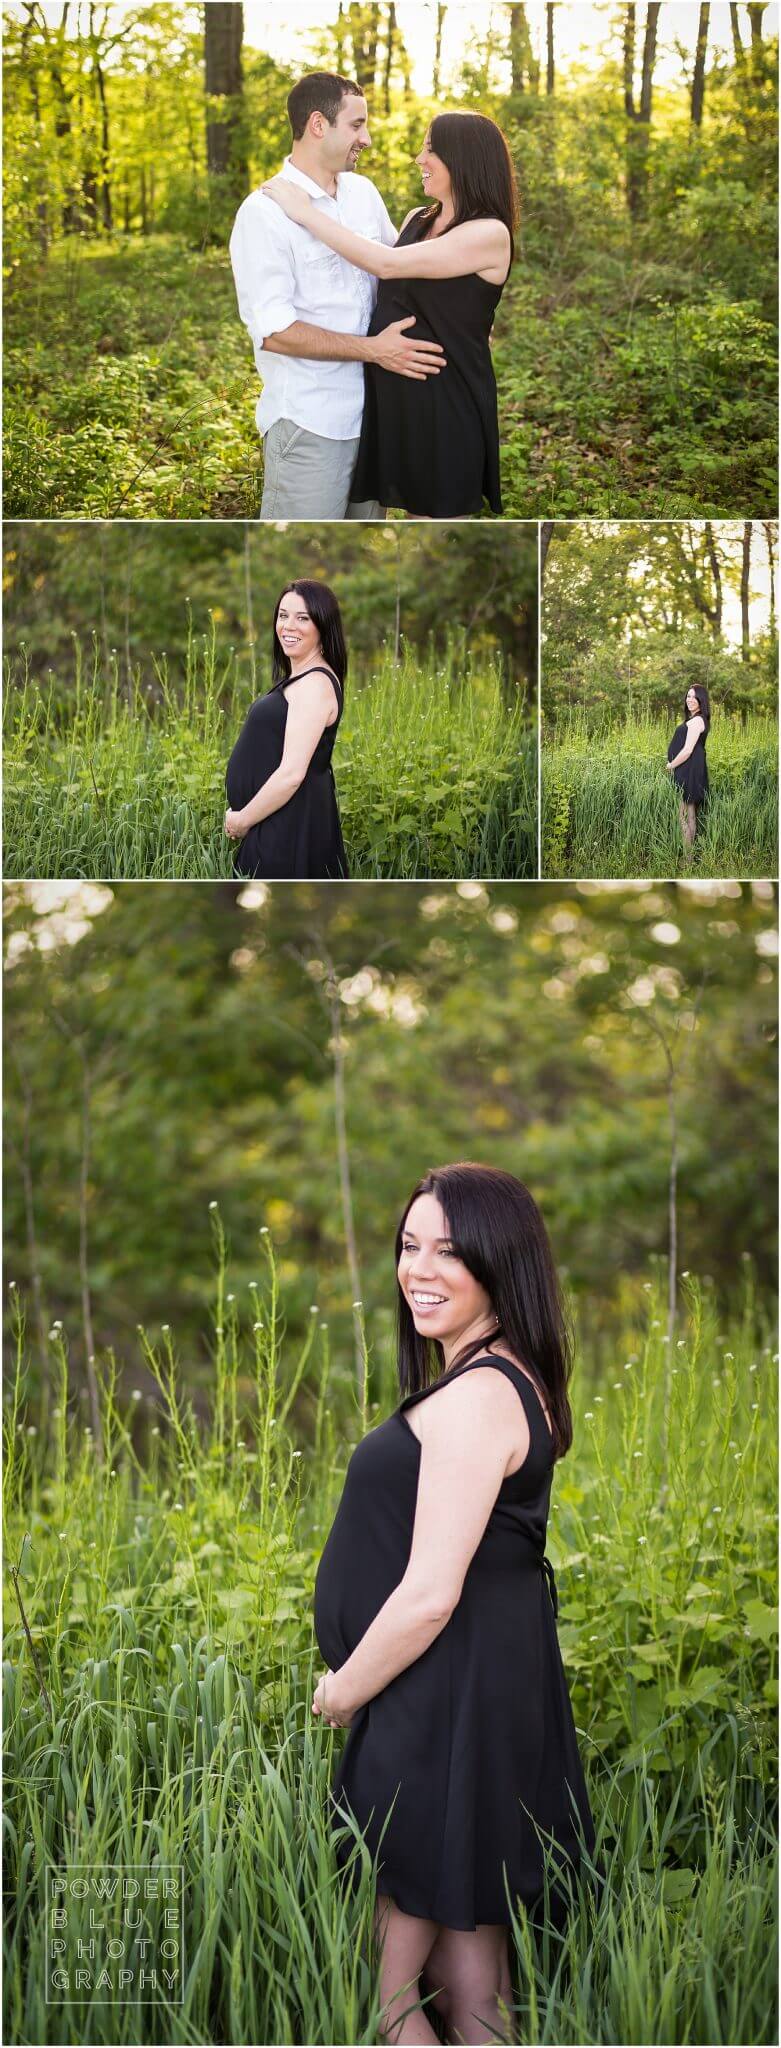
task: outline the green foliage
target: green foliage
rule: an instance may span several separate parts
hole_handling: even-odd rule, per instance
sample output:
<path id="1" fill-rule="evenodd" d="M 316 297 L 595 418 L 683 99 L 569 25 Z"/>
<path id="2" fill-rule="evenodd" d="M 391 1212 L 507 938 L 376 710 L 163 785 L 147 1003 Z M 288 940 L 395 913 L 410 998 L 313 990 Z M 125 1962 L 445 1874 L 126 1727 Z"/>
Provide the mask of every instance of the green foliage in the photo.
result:
<path id="1" fill-rule="evenodd" d="M 86 684 L 77 652 L 75 690 L 63 700 L 52 687 L 42 694 L 24 677 L 8 694 L 4 789 L 7 875 L 196 878 L 232 875 L 232 847 L 223 830 L 226 762 L 256 690 L 239 675 L 233 653 L 219 654 L 214 627 L 200 647 L 192 636 L 182 696 L 170 687 L 165 656 L 157 665 L 159 692 L 143 691 L 137 674 L 123 691 L 115 656 L 104 674 L 96 649 L 93 675 Z M 508 704 L 499 664 L 471 662 L 460 640 L 436 657 L 407 652 L 397 664 L 387 650 L 348 687 L 335 760 L 340 809 L 352 877 L 530 876 L 536 868 L 536 735 L 519 699 Z"/>
<path id="2" fill-rule="evenodd" d="M 173 518 L 257 516 L 260 500 L 260 446 L 254 423 L 253 366 L 246 332 L 239 321 L 227 252 L 194 253 L 160 234 L 147 242 L 82 246 L 76 258 L 70 246 L 53 256 L 43 275 L 22 283 L 14 301 L 20 324 L 20 345 L 9 353 L 6 410 L 6 514 L 54 519 L 75 514 L 95 519 L 154 516 Z M 52 351 L 61 363 L 62 376 L 52 379 Z"/>
<path id="3" fill-rule="evenodd" d="M 313 1579 L 353 1443 L 399 1398 L 389 1358 L 356 1384 L 314 1312 L 297 1355 L 283 1335 L 286 1290 L 270 1251 L 249 1291 L 228 1289 L 224 1233 L 216 1215 L 217 1280 L 210 1320 L 211 1398 L 199 1423 L 185 1395 L 173 1337 L 140 1338 L 144 1386 L 118 1385 L 111 1359 L 100 1360 L 102 1460 L 83 1429 L 63 1331 L 51 1333 L 58 1396 L 50 1441 L 36 1431 L 26 1393 L 23 1308 L 14 1307 L 18 1365 L 6 1412 L 5 1556 L 21 1565 L 20 1586 L 51 1707 L 44 1702 L 9 1593 L 4 1674 L 7 1808 L 6 2027 L 45 2040 L 138 2041 L 140 2015 L 127 1997 L 90 2007 L 44 2003 L 45 1867 L 148 1861 L 184 1865 L 185 2007 L 188 2038 L 373 2042 L 377 2037 L 377 1970 L 370 1946 L 373 1887 L 370 1861 L 355 1837 L 356 1894 L 341 1892 L 327 1824 L 327 1787 L 341 1738 L 312 1719 L 311 1695 L 320 1664 L 311 1624 Z M 562 1943 L 549 1931 L 536 1955 L 523 1909 L 514 1904 L 510 1941 L 516 2039 L 765 2042 L 774 2039 L 774 1779 L 777 1611 L 773 1457 L 777 1368 L 749 1285 L 740 1317 L 721 1327 L 692 1280 L 673 1351 L 661 1339 L 662 1305 L 651 1282 L 643 1317 L 637 1304 L 607 1373 L 596 1379 L 582 1359 L 575 1392 L 575 1448 L 554 1476 L 551 1543 L 560 1592 L 560 1632 L 607 1881 L 598 1908 L 577 1895 Z M 182 2039 L 180 2009 L 158 2004 L 154 2024 L 160 2040 Z"/>
<path id="4" fill-rule="evenodd" d="M 6 650 L 23 653 L 35 680 L 56 680 L 57 694 L 67 701 L 73 678 L 73 634 L 86 644 L 96 632 L 107 669 L 112 649 L 121 649 L 125 678 L 138 667 L 143 685 L 157 689 L 155 661 L 162 646 L 177 690 L 184 684 L 190 636 L 218 626 L 220 639 L 234 646 L 249 688 L 253 647 L 263 660 L 270 650 L 273 612 L 279 594 L 289 580 L 309 575 L 334 587 L 342 607 L 350 655 L 375 660 L 382 648 L 395 644 L 397 623 L 402 644 L 425 655 L 443 653 L 455 632 L 465 635 L 472 658 L 501 653 L 510 677 L 523 677 L 530 706 L 535 703 L 537 658 L 537 529 L 512 523 L 486 527 L 477 522 L 404 524 L 337 522 L 250 525 L 224 521 L 207 523 L 80 525 L 5 525 L 4 562 Z"/>
<path id="5" fill-rule="evenodd" d="M 575 711 L 561 718 L 542 748 L 542 872 L 547 876 L 649 877 L 674 874 L 760 876 L 772 873 L 776 865 L 778 818 L 777 721 L 753 714 L 742 720 L 723 712 L 715 714 L 708 737 L 709 797 L 700 809 L 693 853 L 685 850 L 679 816 L 680 796 L 664 766 L 675 721 L 659 722 L 642 714 L 606 721 L 595 732 L 593 722 Z"/>
<path id="6" fill-rule="evenodd" d="M 220 1200 L 239 1292 L 257 1275 L 257 1226 L 270 1225 L 280 1250 L 290 1342 L 303 1340 L 311 1302 L 318 1301 L 346 1355 L 356 1289 L 345 1274 L 344 1225 L 334 1119 L 333 1017 L 322 995 L 330 958 L 339 999 L 348 1140 L 364 1305 L 378 1344 L 390 1342 L 393 1226 L 412 1185 L 437 1160 L 481 1156 L 521 1176 L 539 1199 L 591 1350 L 605 1369 L 619 1346 L 636 1279 L 666 1247 L 669 1156 L 665 1063 L 649 1022 L 677 1035 L 679 1262 L 712 1277 L 725 1310 L 741 1286 L 743 1250 L 751 1250 L 765 1295 L 776 1283 L 777 911 L 773 884 L 621 885 L 483 884 L 470 878 L 449 887 L 428 883 L 295 884 L 258 891 L 180 883 L 7 887 L 5 1268 L 29 1294 L 40 1274 L 42 1336 L 35 1327 L 35 1373 L 48 1384 L 46 1330 L 61 1317 L 73 1334 L 74 1363 L 84 1372 L 79 1267 L 83 1060 L 91 1103 L 86 1228 L 96 1342 L 129 1363 L 136 1353 L 136 1324 L 177 1326 L 191 1386 L 207 1388 L 213 1372 L 202 1334 L 209 1303 L 194 1246 L 210 1199 Z"/>
<path id="7" fill-rule="evenodd" d="M 637 719 L 644 733 L 649 720 L 669 728 L 667 739 L 683 717 L 686 691 L 692 683 L 707 688 L 716 725 L 728 713 L 736 732 L 738 719 L 759 713 L 760 725 L 777 715 L 778 642 L 772 591 L 776 570 L 777 531 L 775 522 L 600 525 L 589 521 L 552 529 L 545 568 L 542 623 L 542 711 L 553 740 L 585 728 L 612 747 L 611 731 Z M 652 743 L 641 737 L 638 746 L 645 757 Z"/>
<path id="8" fill-rule="evenodd" d="M 465 40 L 450 98 L 492 113 L 508 133 L 523 200 L 519 256 L 494 327 L 505 515 L 675 518 L 773 512 L 776 498 L 775 82 L 770 42 L 742 67 L 710 66 L 703 128 L 691 135 L 687 81 L 656 83 L 644 217 L 631 217 L 627 204 L 628 147 L 619 70 L 611 54 L 559 76 L 549 100 L 538 89 L 508 91 L 511 11 Z M 11 22 L 7 33 L 6 200 L 6 511 L 20 518 L 256 516 L 260 455 L 253 418 L 256 376 L 246 335 L 239 324 L 225 251 L 234 193 L 206 175 L 202 43 L 181 7 L 155 5 L 125 16 L 105 75 L 109 133 L 104 143 L 94 60 L 85 40 Z M 299 53 L 303 63 L 356 63 L 372 104 L 369 168 L 398 221 L 421 194 L 415 161 L 436 97 L 414 93 L 398 24 L 376 7 L 360 22 L 354 10 Z M 291 72 L 247 48 L 242 128 L 252 184 L 277 167 L 288 143 L 285 103 Z M 125 311 L 117 343 L 110 308 L 119 297 Z"/>

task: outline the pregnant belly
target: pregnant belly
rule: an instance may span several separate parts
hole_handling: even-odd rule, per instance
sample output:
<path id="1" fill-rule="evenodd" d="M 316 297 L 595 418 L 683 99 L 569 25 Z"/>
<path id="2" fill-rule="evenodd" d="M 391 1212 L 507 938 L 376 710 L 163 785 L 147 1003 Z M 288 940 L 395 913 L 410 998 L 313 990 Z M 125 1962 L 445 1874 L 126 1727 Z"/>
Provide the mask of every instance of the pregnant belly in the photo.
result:
<path id="1" fill-rule="evenodd" d="M 234 809 L 240 809 L 247 804 L 262 786 L 269 773 L 268 767 L 262 773 L 248 749 L 237 744 L 230 757 L 226 769 L 226 792 L 229 805 Z"/>
<path id="2" fill-rule="evenodd" d="M 327 1668 L 338 1670 L 351 1654 L 360 1638 L 360 1633 L 351 1622 L 347 1609 L 349 1604 L 349 1578 L 345 1577 L 344 1562 L 338 1557 L 338 1547 L 333 1541 L 333 1530 L 322 1554 L 315 1581 L 314 1596 L 314 1624 L 317 1643 Z"/>
<path id="3" fill-rule="evenodd" d="M 441 338 L 431 323 L 414 304 L 410 304 L 403 295 L 390 290 L 386 293 L 380 292 L 368 331 L 370 335 L 378 334 L 397 321 L 413 317 L 416 324 L 405 329 L 405 334 L 411 338 L 442 342 Z"/>
<path id="4" fill-rule="evenodd" d="M 356 1534 L 350 1516 L 343 1520 L 338 1512 L 320 1559 L 314 1587 L 314 1622 L 317 1641 L 326 1663 L 336 1670 L 351 1655 L 403 1575 L 407 1552 L 403 1558 L 372 1539 L 372 1531 L 363 1527 L 360 1555 L 356 1556 Z"/>

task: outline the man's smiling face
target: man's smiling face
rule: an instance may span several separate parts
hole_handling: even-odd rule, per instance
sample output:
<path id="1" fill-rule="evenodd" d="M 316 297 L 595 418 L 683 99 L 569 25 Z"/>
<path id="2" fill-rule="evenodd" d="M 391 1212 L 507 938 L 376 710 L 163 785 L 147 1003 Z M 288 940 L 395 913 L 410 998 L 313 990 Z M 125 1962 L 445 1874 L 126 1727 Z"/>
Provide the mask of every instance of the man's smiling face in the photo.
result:
<path id="1" fill-rule="evenodd" d="M 370 147 L 370 137 L 367 124 L 368 113 L 365 97 L 350 93 L 342 99 L 336 121 L 331 125 L 324 121 L 321 142 L 321 149 L 325 166 L 335 174 L 346 170 L 353 171 L 363 150 Z"/>

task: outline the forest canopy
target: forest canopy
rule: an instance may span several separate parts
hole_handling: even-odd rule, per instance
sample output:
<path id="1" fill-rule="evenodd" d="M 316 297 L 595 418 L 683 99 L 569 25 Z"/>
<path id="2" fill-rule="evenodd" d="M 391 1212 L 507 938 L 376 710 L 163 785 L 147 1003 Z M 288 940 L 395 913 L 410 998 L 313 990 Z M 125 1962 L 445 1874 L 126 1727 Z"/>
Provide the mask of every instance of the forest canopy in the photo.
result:
<path id="1" fill-rule="evenodd" d="M 179 685 L 186 667 L 189 634 L 215 631 L 221 655 L 232 646 L 248 672 L 253 649 L 264 674 L 270 658 L 272 610 L 287 579 L 311 576 L 334 587 L 342 609 L 354 672 L 375 661 L 382 647 L 444 650 L 459 635 L 473 654 L 497 653 L 536 711 L 537 619 L 537 538 L 535 526 L 431 523 L 414 528 L 332 523 L 254 526 L 225 522 L 171 526 L 5 524 L 3 573 L 6 657 L 16 679 L 23 649 L 29 672 L 41 682 L 53 672 L 64 697 L 73 686 L 73 636 L 88 656 L 95 637 L 104 674 L 115 649 L 126 678 L 138 669 L 143 686 L 155 682 L 155 659 L 166 653 L 172 678 Z"/>
<path id="2" fill-rule="evenodd" d="M 128 1356 L 138 1323 L 171 1322 L 198 1371 L 208 1285 L 209 1202 L 217 1201 L 231 1244 L 232 1284 L 244 1288 L 257 1274 L 259 1227 L 274 1234 L 293 1334 L 303 1329 L 313 1300 L 349 1349 L 352 1301 L 360 1294 L 374 1343 L 390 1342 L 395 1220 L 407 1193 L 425 1168 L 445 1158 L 483 1157 L 520 1174 L 540 1201 L 584 1331 L 596 1332 L 609 1359 L 612 1332 L 666 1244 L 669 1138 L 666 1058 L 655 1027 L 668 1034 L 677 1075 L 680 1265 L 710 1276 L 720 1301 L 738 1298 L 749 1258 L 764 1289 L 773 1288 L 777 1027 L 775 890 L 772 883 L 493 885 L 464 881 L 456 885 L 247 885 L 9 885 L 6 921 L 7 1140 L 6 1270 L 28 1294 L 39 1270 L 41 1318 L 63 1318 L 80 1353 L 80 1215 L 87 1252 L 96 1340 Z M 347 1260 L 335 1089 L 335 1059 L 342 1071 L 360 1286 Z"/>
<path id="3" fill-rule="evenodd" d="M 604 525 L 587 522 L 552 527 L 543 532 L 544 567 L 542 715 L 551 724 L 564 712 L 578 711 L 596 728 L 623 717 L 669 715 L 693 680 L 705 684 L 721 710 L 740 713 L 777 711 L 778 634 L 776 600 L 777 523 L 750 521 L 735 524 L 704 522 Z"/>
<path id="4" fill-rule="evenodd" d="M 522 194 L 519 254 L 494 330 L 506 512 L 514 516 L 729 516 L 775 508 L 777 54 L 768 7 L 609 6 L 598 10 L 499 4 L 478 11 L 442 4 L 425 11 L 392 2 L 317 7 L 307 37 L 260 9 L 238 5 L 45 5 L 19 0 L 5 10 L 5 255 L 7 296 L 6 509 L 12 516 L 250 516 L 257 508 L 260 458 L 249 403 L 255 373 L 236 311 L 226 245 L 233 213 L 248 189 L 277 169 L 290 143 L 285 98 L 298 72 L 324 65 L 354 77 L 369 100 L 372 142 L 366 166 L 398 222 L 421 197 L 415 157 L 437 105 L 480 109 L 499 121 L 508 138 Z"/>

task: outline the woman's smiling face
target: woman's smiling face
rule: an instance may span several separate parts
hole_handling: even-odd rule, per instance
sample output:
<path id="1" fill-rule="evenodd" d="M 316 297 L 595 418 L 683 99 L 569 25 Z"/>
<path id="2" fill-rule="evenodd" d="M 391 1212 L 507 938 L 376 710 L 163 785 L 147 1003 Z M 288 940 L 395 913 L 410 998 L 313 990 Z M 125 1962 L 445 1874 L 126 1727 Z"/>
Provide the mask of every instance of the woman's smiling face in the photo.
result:
<path id="1" fill-rule="evenodd" d="M 398 1280 L 418 1332 L 443 1344 L 447 1353 L 456 1350 L 466 1335 L 490 1334 L 495 1320 L 489 1296 L 454 1251 L 446 1217 L 439 1201 L 433 1193 L 423 1193 L 414 1200 L 406 1217 L 398 1266 Z"/>
<path id="2" fill-rule="evenodd" d="M 450 198 L 452 189 L 450 175 L 442 159 L 432 150 L 429 131 L 421 150 L 415 158 L 420 170 L 425 193 L 430 199 L 444 201 Z"/>
<path id="3" fill-rule="evenodd" d="M 687 710 L 690 714 L 699 712 L 699 702 L 694 688 L 690 687 L 687 693 L 686 702 Z"/>
<path id="4" fill-rule="evenodd" d="M 294 666 L 302 665 L 307 660 L 320 652 L 320 634 L 299 594 L 292 590 L 285 593 L 280 602 L 276 623 L 276 636 L 283 651 Z"/>

